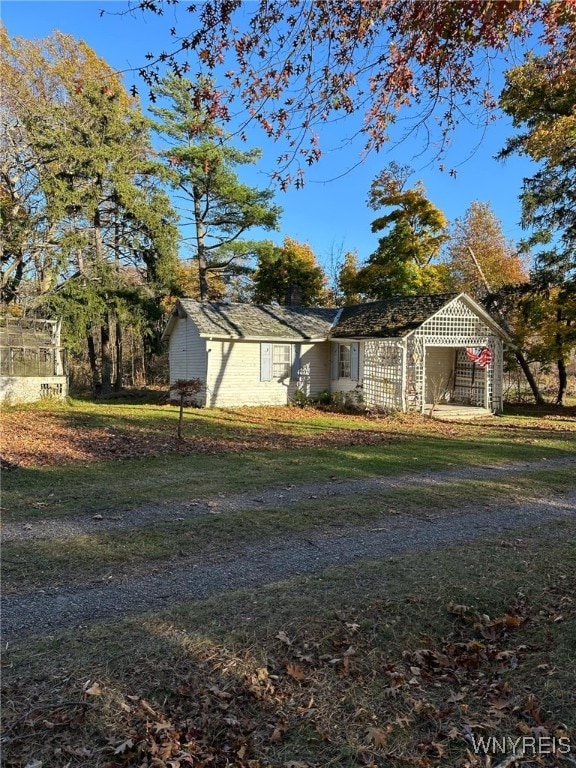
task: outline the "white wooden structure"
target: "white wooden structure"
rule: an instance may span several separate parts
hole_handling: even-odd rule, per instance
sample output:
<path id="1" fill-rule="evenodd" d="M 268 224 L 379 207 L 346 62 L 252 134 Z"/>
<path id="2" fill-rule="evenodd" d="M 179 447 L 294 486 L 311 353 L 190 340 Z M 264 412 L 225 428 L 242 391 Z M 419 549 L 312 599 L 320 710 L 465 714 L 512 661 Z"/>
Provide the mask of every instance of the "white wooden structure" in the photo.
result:
<path id="1" fill-rule="evenodd" d="M 284 405 L 295 398 L 298 388 L 312 395 L 329 386 L 330 345 L 327 339 L 335 313 L 333 309 L 204 303 L 181 298 L 177 303 L 164 332 L 164 338 L 169 340 L 170 385 L 179 379 L 201 378 L 205 387 L 196 400 L 198 405 L 216 407 L 230 407 L 244 405 Z"/>
<path id="2" fill-rule="evenodd" d="M 46 398 L 64 399 L 68 393 L 68 384 L 66 351 L 60 344 L 60 321 L 32 318 L 1 317 L 0 322 L 0 402 L 7 405 L 34 402 Z"/>
<path id="3" fill-rule="evenodd" d="M 199 303 L 186 299 L 179 300 L 164 334 L 169 341 L 171 383 L 178 379 L 200 377 L 206 386 L 197 403 L 216 407 L 265 404 L 285 404 L 294 399 L 298 390 L 311 397 L 323 392 L 355 397 L 369 408 L 424 411 L 439 403 L 455 403 L 495 412 L 502 411 L 503 343 L 508 337 L 486 311 L 465 294 L 418 297 L 400 297 L 384 302 L 376 302 L 337 309 Z M 484 368 L 470 359 L 467 350 L 484 350 Z"/>

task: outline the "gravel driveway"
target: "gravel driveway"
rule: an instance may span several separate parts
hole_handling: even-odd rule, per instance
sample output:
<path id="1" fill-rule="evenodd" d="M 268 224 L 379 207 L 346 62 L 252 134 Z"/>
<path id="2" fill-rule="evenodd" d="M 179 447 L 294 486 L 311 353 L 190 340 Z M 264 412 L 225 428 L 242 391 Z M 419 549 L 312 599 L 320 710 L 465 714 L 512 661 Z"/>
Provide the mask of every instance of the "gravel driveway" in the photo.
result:
<path id="1" fill-rule="evenodd" d="M 71 587 L 52 588 L 7 596 L 2 602 L 2 625 L 3 643 L 92 622 L 115 619 L 150 610 L 166 609 L 181 602 L 202 599 L 215 594 L 262 585 L 304 574 L 315 573 L 327 568 L 414 551 L 431 550 L 533 526 L 539 527 L 543 536 L 555 534 L 551 522 L 576 518 L 576 488 L 565 494 L 558 494 L 552 499 L 536 499 L 486 509 L 482 503 L 470 504 L 459 514 L 444 515 L 436 509 L 433 516 L 389 515 L 366 525 L 334 529 L 329 527 L 289 536 L 274 537 L 214 554 L 187 557 L 181 564 L 169 563 L 152 573 L 142 573 L 114 581 Z M 10 523 L 3 528 L 4 541 L 52 537 L 67 538 L 94 530 L 114 530 L 214 512 L 216 504 L 218 510 L 246 509 L 257 505 L 286 506 L 305 499 L 340 496 L 410 487 L 426 486 L 460 480 L 503 476 L 538 469 L 576 465 L 576 456 L 563 459 L 518 463 L 504 467 L 459 468 L 447 471 L 343 482 L 317 483 L 205 500 L 193 500 L 169 509 L 148 507 L 97 520 L 87 516 L 64 520 L 49 520 L 32 524 Z"/>
<path id="2" fill-rule="evenodd" d="M 340 480 L 336 478 L 330 481 L 281 486 L 264 490 L 233 494 L 223 494 L 209 498 L 198 499 L 194 498 L 181 502 L 154 506 L 148 505 L 119 512 L 108 512 L 63 518 L 49 518 L 23 522 L 7 522 L 2 525 L 1 538 L 3 542 L 22 541 L 53 538 L 62 539 L 104 531 L 123 530 L 158 523 L 192 519 L 200 516 L 224 512 L 241 511 L 257 507 L 285 507 L 311 499 L 338 498 L 361 494 L 394 492 L 406 488 L 432 488 L 436 485 L 464 480 L 488 480 L 536 470 L 573 467 L 576 475 L 576 454 L 560 458 L 519 462 L 503 465 L 471 467 L 459 467 L 439 471 L 429 470 L 399 475 L 370 477 L 356 480 Z"/>

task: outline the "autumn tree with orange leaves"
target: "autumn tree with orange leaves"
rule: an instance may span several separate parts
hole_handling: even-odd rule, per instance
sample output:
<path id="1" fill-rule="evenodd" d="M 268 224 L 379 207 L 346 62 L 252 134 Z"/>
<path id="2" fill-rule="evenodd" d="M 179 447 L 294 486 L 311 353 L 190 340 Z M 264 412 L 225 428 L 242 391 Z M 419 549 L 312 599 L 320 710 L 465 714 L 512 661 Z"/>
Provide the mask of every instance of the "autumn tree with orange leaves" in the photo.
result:
<path id="1" fill-rule="evenodd" d="M 520 255 L 517 248 L 505 238 L 500 222 L 492 210 L 489 203 L 474 201 L 461 219 L 456 220 L 452 228 L 450 239 L 447 245 L 447 263 L 455 290 L 464 291 L 478 300 L 491 291 L 496 291 L 506 285 L 513 285 L 527 282 L 528 276 L 525 258 Z"/>

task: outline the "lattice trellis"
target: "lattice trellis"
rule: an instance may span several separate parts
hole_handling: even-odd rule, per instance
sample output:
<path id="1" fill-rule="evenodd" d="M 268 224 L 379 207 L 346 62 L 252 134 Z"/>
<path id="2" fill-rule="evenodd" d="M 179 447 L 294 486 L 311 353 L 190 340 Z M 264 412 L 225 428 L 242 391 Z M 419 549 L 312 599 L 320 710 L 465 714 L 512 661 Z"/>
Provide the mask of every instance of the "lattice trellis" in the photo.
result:
<path id="1" fill-rule="evenodd" d="M 489 386 L 489 401 L 493 410 L 498 413 L 502 412 L 503 408 L 503 345 L 501 339 L 493 335 L 489 341 L 488 345 L 492 353 L 492 360 L 490 368 L 490 374 L 488 378 Z"/>
<path id="2" fill-rule="evenodd" d="M 407 340 L 406 356 L 407 354 L 405 391 L 406 403 L 407 410 L 418 408 L 422 405 L 423 391 L 424 357 L 424 347 L 423 338 L 413 333 Z"/>
<path id="3" fill-rule="evenodd" d="M 467 306 L 461 300 L 449 304 L 431 318 L 423 323 L 414 335 L 423 337 L 426 345 L 441 345 L 459 347 L 484 345 L 488 336 L 492 336 L 492 330 Z"/>
<path id="4" fill-rule="evenodd" d="M 425 360 L 425 350 L 427 346 L 441 346 L 459 348 L 488 346 L 492 353 L 492 362 L 488 367 L 486 376 L 483 369 L 474 383 L 471 378 L 471 365 L 460 356 L 458 364 L 462 375 L 466 377 L 465 366 L 470 373 L 470 382 L 467 388 L 467 394 L 460 392 L 462 399 L 468 398 L 473 404 L 485 405 L 484 380 L 487 385 L 487 402 L 496 412 L 502 409 L 502 341 L 467 305 L 460 301 L 451 303 L 427 321 L 406 339 L 406 373 L 405 394 L 407 408 L 421 408 L 424 402 Z M 460 391 L 455 387 L 457 396 Z"/>
<path id="5" fill-rule="evenodd" d="M 364 369 L 363 390 L 364 400 L 367 406 L 377 406 L 398 409 L 402 409 L 402 358 L 403 350 L 397 341 L 379 340 L 371 340 L 364 343 Z"/>
<path id="6" fill-rule="evenodd" d="M 457 350 L 456 361 L 455 379 L 453 386 L 453 393 L 454 401 L 460 403 L 475 406 L 485 407 L 485 384 L 486 380 L 490 381 L 489 370 L 487 375 L 485 369 L 479 367 L 473 364 L 468 357 L 464 348 Z"/>
<path id="7" fill-rule="evenodd" d="M 301 363 L 298 373 L 298 379 L 296 387 L 296 391 L 302 392 L 305 396 L 309 397 L 311 394 L 311 368 L 310 363 Z"/>

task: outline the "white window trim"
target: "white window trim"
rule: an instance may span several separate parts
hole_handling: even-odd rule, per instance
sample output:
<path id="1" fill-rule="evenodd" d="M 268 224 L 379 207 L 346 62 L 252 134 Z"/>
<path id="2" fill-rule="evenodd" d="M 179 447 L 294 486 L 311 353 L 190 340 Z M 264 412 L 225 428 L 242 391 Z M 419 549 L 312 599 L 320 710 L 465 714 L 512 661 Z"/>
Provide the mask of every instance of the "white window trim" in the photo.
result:
<path id="1" fill-rule="evenodd" d="M 351 344 L 342 344 L 338 343 L 338 379 L 351 379 Z M 347 355 L 343 355 L 344 350 L 346 349 Z"/>
<path id="2" fill-rule="evenodd" d="M 292 344 L 272 344 L 272 357 L 271 366 L 272 378 L 275 380 L 283 380 L 291 377 L 292 357 Z M 280 350 L 284 350 L 281 357 Z M 278 357 L 281 359 L 276 359 Z"/>

